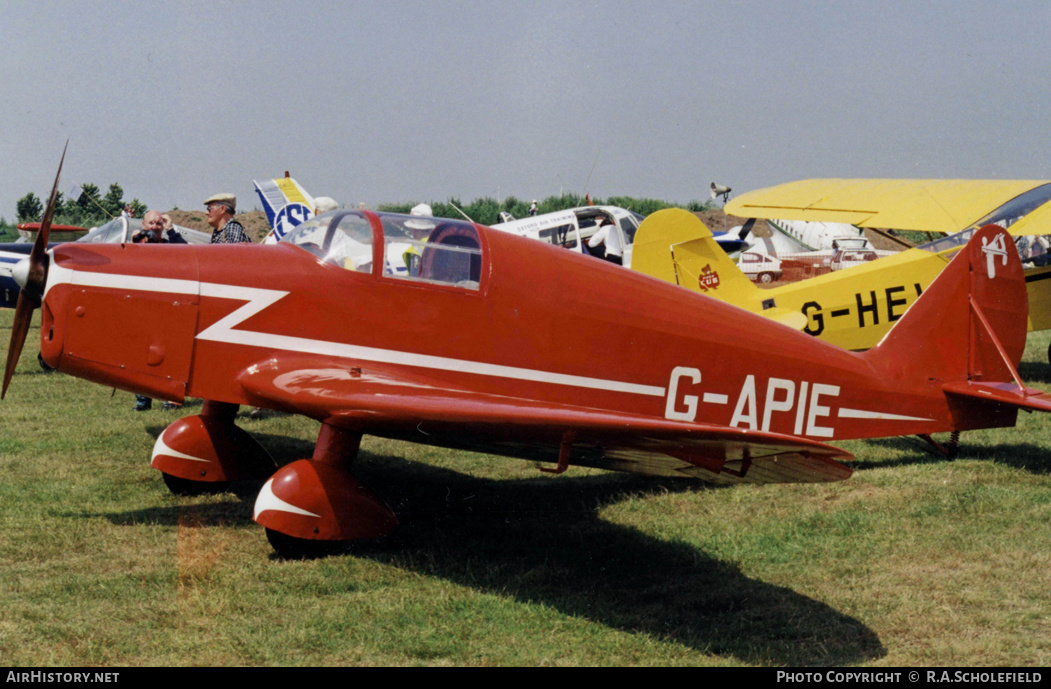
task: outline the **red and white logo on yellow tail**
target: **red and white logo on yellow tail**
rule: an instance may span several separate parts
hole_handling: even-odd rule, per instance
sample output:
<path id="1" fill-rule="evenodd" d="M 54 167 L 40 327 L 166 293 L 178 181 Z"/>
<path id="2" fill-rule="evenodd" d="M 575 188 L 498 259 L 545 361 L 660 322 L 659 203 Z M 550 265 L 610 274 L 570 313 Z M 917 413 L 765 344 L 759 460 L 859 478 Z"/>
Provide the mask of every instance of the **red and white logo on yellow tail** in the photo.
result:
<path id="1" fill-rule="evenodd" d="M 709 264 L 703 268 L 699 277 L 699 287 L 702 292 L 706 292 L 718 288 L 720 284 L 720 279 L 717 272 L 712 270 L 711 265 Z"/>

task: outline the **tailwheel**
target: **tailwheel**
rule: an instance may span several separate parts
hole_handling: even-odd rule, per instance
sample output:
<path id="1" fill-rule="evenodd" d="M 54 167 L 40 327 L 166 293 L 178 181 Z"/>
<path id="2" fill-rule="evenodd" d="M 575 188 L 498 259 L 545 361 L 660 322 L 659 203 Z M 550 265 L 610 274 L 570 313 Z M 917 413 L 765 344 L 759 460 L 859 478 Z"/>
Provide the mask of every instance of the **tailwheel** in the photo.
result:
<path id="1" fill-rule="evenodd" d="M 960 431 L 953 430 L 950 436 L 950 440 L 945 444 L 947 451 L 947 458 L 951 460 L 956 459 L 959 453 L 959 445 Z"/>
<path id="2" fill-rule="evenodd" d="M 927 434 L 916 436 L 926 442 L 931 449 L 947 459 L 952 460 L 956 459 L 959 453 L 959 445 L 960 431 L 956 430 L 951 432 L 949 440 L 943 443 L 939 443 Z"/>
<path id="3" fill-rule="evenodd" d="M 204 481 L 196 481 L 183 478 L 166 473 L 162 473 L 163 481 L 172 494 L 183 496 L 195 496 L 209 494 L 216 494 L 224 492 L 231 486 L 229 481 L 208 482 Z"/>
<path id="4" fill-rule="evenodd" d="M 343 553 L 349 546 L 349 541 L 334 541 L 305 539 L 287 535 L 273 529 L 265 528 L 267 538 L 279 558 L 289 560 L 298 560 L 317 559 Z"/>

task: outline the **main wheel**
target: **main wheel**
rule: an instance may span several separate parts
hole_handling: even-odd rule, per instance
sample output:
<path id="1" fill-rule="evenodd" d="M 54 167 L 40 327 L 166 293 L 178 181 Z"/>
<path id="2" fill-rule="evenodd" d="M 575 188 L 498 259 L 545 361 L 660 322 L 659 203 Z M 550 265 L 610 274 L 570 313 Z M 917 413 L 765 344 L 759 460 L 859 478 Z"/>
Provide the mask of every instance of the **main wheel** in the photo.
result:
<path id="1" fill-rule="evenodd" d="M 265 528 L 266 534 L 269 542 L 277 553 L 280 558 L 293 560 L 314 559 L 340 554 L 345 551 L 349 543 L 345 541 L 332 541 L 305 539 L 290 536 L 269 528 Z"/>
<path id="2" fill-rule="evenodd" d="M 162 472 L 162 476 L 165 484 L 174 495 L 191 496 L 210 494 L 215 494 L 224 492 L 228 489 L 230 484 L 228 481 L 214 482 L 195 481 L 178 477 Z"/>

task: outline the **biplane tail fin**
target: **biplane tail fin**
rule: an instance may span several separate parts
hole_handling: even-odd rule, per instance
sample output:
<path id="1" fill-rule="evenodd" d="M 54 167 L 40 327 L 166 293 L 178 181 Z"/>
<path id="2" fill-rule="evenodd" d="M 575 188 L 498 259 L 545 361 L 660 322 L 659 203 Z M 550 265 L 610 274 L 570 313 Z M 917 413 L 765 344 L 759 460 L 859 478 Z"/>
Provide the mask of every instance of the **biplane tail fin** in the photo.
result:
<path id="1" fill-rule="evenodd" d="M 724 301 L 740 308 L 757 313 L 799 330 L 806 326 L 807 318 L 799 312 L 774 306 L 773 299 L 749 279 L 719 245 L 710 231 L 696 215 L 683 209 L 665 209 L 649 215 L 640 225 L 635 236 L 632 253 L 632 269 L 657 278 Z"/>
<path id="2" fill-rule="evenodd" d="M 1028 305 L 1024 274 L 1013 240 L 1003 228 L 989 224 L 979 230 L 876 347 L 861 355 L 887 376 L 902 379 L 927 379 L 931 385 L 940 386 L 950 399 L 957 431 L 973 427 L 990 427 L 989 416 L 999 413 L 1012 424 L 1016 408 L 1051 411 L 1051 398 L 1026 387 L 1016 370 L 1026 345 Z M 985 417 L 985 423 L 978 425 L 976 416 Z"/>

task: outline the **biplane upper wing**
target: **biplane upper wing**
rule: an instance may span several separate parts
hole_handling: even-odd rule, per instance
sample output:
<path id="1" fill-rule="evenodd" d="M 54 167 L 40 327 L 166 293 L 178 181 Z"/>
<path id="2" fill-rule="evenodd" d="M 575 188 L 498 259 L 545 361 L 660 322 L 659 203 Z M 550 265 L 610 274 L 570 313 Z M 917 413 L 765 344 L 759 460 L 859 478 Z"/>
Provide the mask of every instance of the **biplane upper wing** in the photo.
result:
<path id="1" fill-rule="evenodd" d="M 692 477 L 723 484 L 839 481 L 848 478 L 853 470 L 836 460 L 853 460 L 852 454 L 825 443 L 790 435 L 709 424 L 687 423 L 641 415 L 556 404 L 439 388 L 426 376 L 411 376 L 375 361 L 360 361 L 360 366 L 319 368 L 315 359 L 279 355 L 242 373 L 238 379 L 245 392 L 265 406 L 327 418 L 326 422 L 365 433 L 412 441 L 553 462 L 563 459 L 568 463 L 654 475 Z"/>
<path id="2" fill-rule="evenodd" d="M 844 222 L 860 227 L 945 233 L 954 233 L 973 225 L 1008 202 L 1048 183 L 1040 180 L 955 180 L 933 179 L 807 179 L 748 192 L 729 202 L 725 207 L 726 213 L 749 218 L 776 218 L 807 221 Z M 1026 235 L 1051 233 L 1048 224 L 1042 231 L 1026 230 Z"/>

